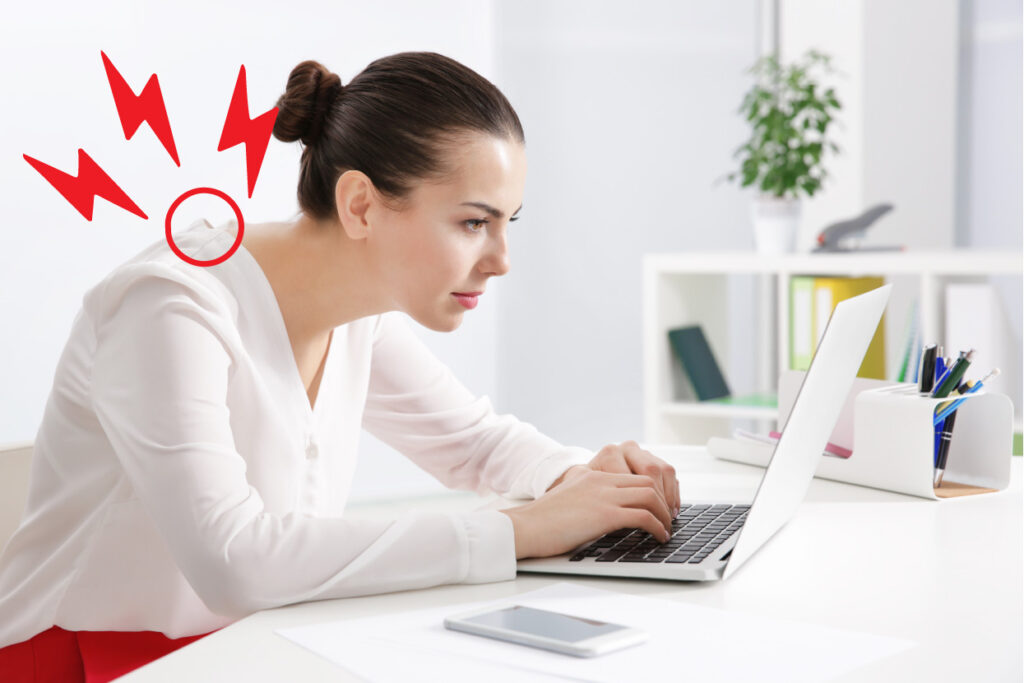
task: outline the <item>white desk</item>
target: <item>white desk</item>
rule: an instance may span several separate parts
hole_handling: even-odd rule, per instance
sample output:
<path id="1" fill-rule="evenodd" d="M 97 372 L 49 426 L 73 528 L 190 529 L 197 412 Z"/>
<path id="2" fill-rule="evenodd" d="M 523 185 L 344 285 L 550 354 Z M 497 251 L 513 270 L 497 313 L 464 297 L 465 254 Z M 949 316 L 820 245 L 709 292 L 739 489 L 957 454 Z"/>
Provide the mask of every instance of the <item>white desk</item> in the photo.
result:
<path id="1" fill-rule="evenodd" d="M 720 583 L 687 583 L 652 580 L 521 574 L 516 580 L 489 584 L 451 585 L 415 591 L 301 604 L 257 613 L 119 679 L 128 683 L 160 681 L 357 681 L 356 677 L 272 632 L 278 628 L 507 597 L 566 580 L 594 587 L 903 638 L 921 645 L 852 673 L 837 681 L 1021 681 L 1024 635 L 1024 526 L 1022 522 L 1022 460 L 1014 457 L 1011 486 L 1003 492 L 937 502 L 816 479 L 797 515 L 733 577 Z M 752 497 L 763 469 L 715 460 L 698 447 L 646 447 L 677 467 L 684 500 Z M 390 514 L 413 509 L 468 509 L 509 506 L 495 497 L 486 499 L 455 491 L 449 496 L 409 502 L 352 507 L 352 516 Z M 666 671 L 668 681 L 680 679 Z"/>

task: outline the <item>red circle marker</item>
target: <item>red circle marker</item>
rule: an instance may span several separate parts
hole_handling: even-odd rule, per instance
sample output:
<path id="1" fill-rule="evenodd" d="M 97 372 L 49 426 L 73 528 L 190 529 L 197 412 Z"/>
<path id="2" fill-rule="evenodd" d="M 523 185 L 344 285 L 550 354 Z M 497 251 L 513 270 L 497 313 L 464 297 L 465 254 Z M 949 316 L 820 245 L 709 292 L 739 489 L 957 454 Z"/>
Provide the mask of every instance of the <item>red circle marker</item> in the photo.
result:
<path id="1" fill-rule="evenodd" d="M 168 244 L 173 252 L 184 261 L 196 266 L 207 267 L 220 264 L 232 256 L 241 244 L 244 232 L 244 221 L 239 206 L 224 192 L 214 188 L 198 187 L 185 192 L 174 201 L 168 210 L 165 220 L 165 231 Z M 183 252 L 174 242 L 171 229 L 171 220 L 174 212 L 184 200 L 197 194 L 209 194 L 219 197 L 229 204 L 234 212 L 237 220 L 238 227 L 236 239 L 231 246 L 223 255 L 211 260 L 200 260 L 192 258 Z"/>

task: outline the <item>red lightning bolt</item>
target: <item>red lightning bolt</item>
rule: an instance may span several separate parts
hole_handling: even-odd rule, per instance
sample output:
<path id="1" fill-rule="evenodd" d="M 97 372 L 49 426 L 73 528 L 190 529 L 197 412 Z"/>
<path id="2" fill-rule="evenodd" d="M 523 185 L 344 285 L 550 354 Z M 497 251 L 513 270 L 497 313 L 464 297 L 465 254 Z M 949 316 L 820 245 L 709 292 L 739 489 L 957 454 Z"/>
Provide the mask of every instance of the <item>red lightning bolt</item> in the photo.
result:
<path id="1" fill-rule="evenodd" d="M 248 188 L 248 195 L 251 199 L 256 180 L 263 161 L 278 111 L 276 106 L 254 119 L 250 119 L 248 111 L 245 67 L 242 65 L 237 79 L 217 151 L 222 151 L 239 144 L 245 144 L 246 153 Z"/>
<path id="2" fill-rule="evenodd" d="M 156 73 L 151 76 L 140 94 L 136 96 L 128 84 L 114 66 L 105 53 L 100 51 L 114 100 L 126 139 L 131 140 L 143 121 L 148 122 L 151 129 L 160 141 L 178 167 L 180 164 L 160 87 Z"/>
<path id="3" fill-rule="evenodd" d="M 35 169 L 88 220 L 92 220 L 94 198 L 99 196 L 124 209 L 147 220 L 147 216 L 129 197 L 83 150 L 78 149 L 79 176 L 73 176 L 28 156 L 23 154 L 24 159 Z"/>

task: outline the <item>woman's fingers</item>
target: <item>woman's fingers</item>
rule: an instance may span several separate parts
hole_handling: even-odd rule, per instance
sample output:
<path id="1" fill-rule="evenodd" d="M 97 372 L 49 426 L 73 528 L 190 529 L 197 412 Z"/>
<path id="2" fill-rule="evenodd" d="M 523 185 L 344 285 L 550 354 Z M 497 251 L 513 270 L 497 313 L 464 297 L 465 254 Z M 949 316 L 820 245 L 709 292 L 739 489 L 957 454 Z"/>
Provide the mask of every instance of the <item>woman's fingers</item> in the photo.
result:
<path id="1" fill-rule="evenodd" d="M 633 472 L 651 477 L 656 487 L 670 509 L 675 510 L 678 506 L 678 487 L 675 477 L 674 469 L 669 465 L 649 452 L 641 449 L 635 441 L 628 441 L 623 443 L 623 451 L 624 457 Z"/>
<path id="2" fill-rule="evenodd" d="M 666 505 L 671 504 L 671 496 L 666 487 L 662 472 L 663 468 L 670 466 L 665 461 L 655 458 L 653 454 L 648 453 L 642 449 L 636 441 L 626 441 L 623 445 L 623 454 L 631 469 L 638 474 L 645 474 L 654 480 L 654 486 L 665 501 Z"/>
<path id="3" fill-rule="evenodd" d="M 659 539 L 663 543 L 669 540 L 670 534 L 660 522 L 658 518 L 647 509 L 632 508 L 626 507 L 619 509 L 620 528 L 640 528 L 650 533 L 652 537 Z"/>
<path id="4" fill-rule="evenodd" d="M 666 503 L 654 489 L 645 487 L 626 487 L 615 489 L 608 500 L 623 508 L 642 508 L 650 512 L 658 519 L 663 530 L 671 529 L 672 515 Z"/>
<path id="5" fill-rule="evenodd" d="M 593 470 L 619 474 L 631 473 L 650 477 L 653 485 L 674 515 L 680 506 L 679 486 L 674 468 L 653 454 L 641 448 L 636 441 L 629 440 L 618 444 L 610 444 L 601 449 L 591 461 L 590 466 Z M 619 482 L 617 486 L 642 486 L 647 484 L 638 481 L 623 483 Z"/>
<path id="6" fill-rule="evenodd" d="M 665 491 L 666 501 L 672 511 L 674 516 L 680 505 L 680 500 L 679 487 L 674 468 L 667 466 L 662 469 L 662 473 L 663 490 Z"/>
<path id="7" fill-rule="evenodd" d="M 620 488 L 634 487 L 649 488 L 656 492 L 663 502 L 666 509 L 671 509 L 665 498 L 662 488 L 662 481 L 660 478 L 656 479 L 646 474 L 622 474 L 600 473 L 600 475 L 606 477 L 609 482 L 613 485 Z"/>
<path id="8" fill-rule="evenodd" d="M 628 475 L 620 474 L 606 475 L 617 478 L 609 481 L 618 487 L 642 487 L 651 488 L 661 499 L 666 509 L 671 509 L 663 491 L 663 482 L 661 476 L 651 476 L 647 474 L 632 474 Z"/>

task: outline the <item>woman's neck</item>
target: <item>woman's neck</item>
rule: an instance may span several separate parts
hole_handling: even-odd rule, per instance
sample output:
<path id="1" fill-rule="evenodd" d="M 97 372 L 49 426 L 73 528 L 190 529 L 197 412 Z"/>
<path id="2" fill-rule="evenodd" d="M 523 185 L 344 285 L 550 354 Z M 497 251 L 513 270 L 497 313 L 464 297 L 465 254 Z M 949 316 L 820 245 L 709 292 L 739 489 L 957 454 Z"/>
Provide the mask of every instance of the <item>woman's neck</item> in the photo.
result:
<path id="1" fill-rule="evenodd" d="M 324 338 L 333 328 L 351 321 L 388 310 L 380 291 L 379 282 L 370 271 L 369 261 L 364 255 L 366 240 L 351 240 L 339 225 L 315 220 L 301 214 L 298 219 L 286 222 L 258 224 L 247 228 L 242 242 L 262 269 L 274 292 L 293 347 Z"/>

